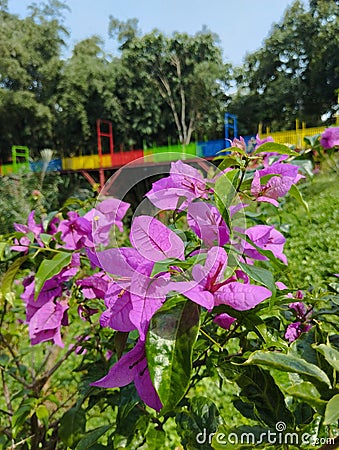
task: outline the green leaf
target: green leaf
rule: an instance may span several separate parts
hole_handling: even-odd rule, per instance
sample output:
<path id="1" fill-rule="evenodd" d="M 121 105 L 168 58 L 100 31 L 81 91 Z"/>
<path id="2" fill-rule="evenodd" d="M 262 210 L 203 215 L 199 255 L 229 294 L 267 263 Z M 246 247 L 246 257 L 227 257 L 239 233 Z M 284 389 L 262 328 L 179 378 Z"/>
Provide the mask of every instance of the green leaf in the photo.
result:
<path id="1" fill-rule="evenodd" d="M 326 401 L 322 400 L 319 392 L 315 386 L 310 382 L 302 382 L 287 388 L 286 391 L 287 394 L 310 405 L 310 406 L 315 407 L 318 411 L 318 408 L 322 409 L 326 405 Z"/>
<path id="2" fill-rule="evenodd" d="M 69 265 L 71 261 L 72 255 L 71 253 L 61 252 L 54 256 L 51 260 L 44 260 L 41 264 L 37 272 L 35 279 L 35 298 L 36 300 L 45 282 L 50 279 L 54 276 L 58 274 L 63 268 Z"/>
<path id="3" fill-rule="evenodd" d="M 0 242 L 0 261 L 2 260 L 5 252 L 6 247 L 8 247 L 8 243 L 6 242 Z"/>
<path id="4" fill-rule="evenodd" d="M 236 157 L 232 156 L 219 156 L 214 159 L 215 160 L 217 160 L 221 159 L 221 163 L 218 165 L 218 169 L 221 171 L 225 170 L 227 168 L 232 166 L 237 167 L 239 167 L 239 161 L 237 161 Z"/>
<path id="5" fill-rule="evenodd" d="M 293 417 L 291 413 L 288 409 L 285 403 L 285 397 L 272 376 L 268 371 L 256 366 L 244 367 L 242 366 L 244 370 L 236 381 L 241 390 L 239 394 L 240 400 L 235 405 L 238 410 L 244 415 L 249 418 L 262 421 L 270 427 L 274 427 L 277 422 L 282 421 L 288 424 L 293 424 Z"/>
<path id="6" fill-rule="evenodd" d="M 238 262 L 239 266 L 249 277 L 263 285 L 267 287 L 272 293 L 274 296 L 276 289 L 275 282 L 272 273 L 268 270 L 260 267 L 252 266 L 244 263 Z"/>
<path id="7" fill-rule="evenodd" d="M 85 433 L 86 419 L 85 411 L 80 407 L 73 407 L 64 414 L 60 420 L 59 436 L 63 443 L 72 449 L 76 447 L 77 444 Z"/>
<path id="8" fill-rule="evenodd" d="M 41 404 L 36 408 L 35 412 L 37 416 L 38 419 L 43 423 L 46 428 L 48 427 L 48 422 L 49 414 L 48 410 L 46 406 L 42 404 Z"/>
<path id="9" fill-rule="evenodd" d="M 1 287 L 1 292 L 3 297 L 7 297 L 5 296 L 12 291 L 12 285 L 15 277 L 22 264 L 27 260 L 28 256 L 24 256 L 17 258 L 15 261 L 9 268 L 5 274 L 2 280 Z"/>
<path id="10" fill-rule="evenodd" d="M 299 156 L 298 152 L 297 152 L 282 144 L 271 142 L 267 142 L 263 144 L 252 154 L 255 155 L 261 153 L 271 153 L 271 152 L 293 156 Z"/>
<path id="11" fill-rule="evenodd" d="M 14 413 L 12 417 L 12 431 L 14 438 L 17 435 L 24 423 L 27 418 L 32 415 L 33 412 L 36 404 L 37 403 L 37 399 L 33 398 L 27 398 L 22 401 L 19 407 Z"/>
<path id="12" fill-rule="evenodd" d="M 48 246 L 53 237 L 52 235 L 44 233 L 41 233 L 39 236 L 44 245 Z"/>
<path id="13" fill-rule="evenodd" d="M 313 364 L 305 361 L 299 357 L 293 356 L 292 355 L 275 352 L 258 350 L 251 354 L 248 359 L 244 364 L 249 365 L 253 364 L 261 366 L 266 366 L 270 368 L 273 368 L 287 372 L 297 373 L 301 376 L 308 379 L 309 378 L 314 379 L 331 387 L 331 383 L 326 373 Z"/>
<path id="14" fill-rule="evenodd" d="M 224 173 L 217 178 L 214 189 L 215 202 L 217 207 L 225 222 L 231 230 L 230 221 L 229 208 L 236 194 L 236 187 L 241 173 L 241 169 L 234 169 L 230 171 L 225 173 Z"/>
<path id="15" fill-rule="evenodd" d="M 209 440 L 209 436 L 214 434 L 220 422 L 219 412 L 216 406 L 211 399 L 200 396 L 189 400 L 188 410 L 184 410 L 177 414 L 176 417 L 177 430 L 184 448 L 191 449 L 208 450 L 211 448 Z"/>
<path id="16" fill-rule="evenodd" d="M 175 406 L 181 399 L 185 393 L 190 380 L 192 364 L 192 356 L 193 346 L 197 338 L 199 327 L 199 309 L 197 305 L 181 297 L 177 296 L 170 299 L 156 312 L 151 321 L 146 344 L 146 353 L 151 379 L 163 405 L 167 409 Z"/>
<path id="17" fill-rule="evenodd" d="M 113 424 L 109 425 L 97 427 L 96 429 L 86 432 L 86 436 L 81 439 L 78 443 L 76 447 L 76 450 L 85 450 L 89 449 L 95 444 L 96 444 L 98 439 L 105 434 L 108 430 L 112 428 Z"/>
<path id="18" fill-rule="evenodd" d="M 286 388 L 286 392 L 290 395 L 301 400 L 309 403 L 310 404 L 317 404 L 322 402 L 327 403 L 323 400 L 321 400 L 321 395 L 315 386 L 310 382 L 306 382 L 302 381 L 301 383 L 295 384 Z"/>
<path id="19" fill-rule="evenodd" d="M 168 258 L 157 262 L 155 262 L 151 275 L 151 277 L 152 277 L 159 273 L 163 272 L 167 272 L 170 265 L 174 265 L 176 259 L 172 258 Z"/>
<path id="20" fill-rule="evenodd" d="M 333 424 L 337 422 L 339 418 L 339 394 L 337 394 L 331 398 L 328 403 L 326 407 L 324 421 L 324 425 L 328 425 Z"/>
<path id="21" fill-rule="evenodd" d="M 293 196 L 298 202 L 305 210 L 307 213 L 308 215 L 309 213 L 309 207 L 307 203 L 303 198 L 301 193 L 298 188 L 295 184 L 292 184 L 292 185 L 289 192 L 291 196 Z"/>
<path id="22" fill-rule="evenodd" d="M 339 351 L 329 345 L 323 344 L 318 344 L 320 345 L 313 344 L 312 347 L 317 351 L 323 355 L 326 360 L 335 370 L 339 372 Z"/>
<path id="23" fill-rule="evenodd" d="M 151 428 L 148 432 L 146 436 L 146 440 L 147 448 L 152 449 L 159 449 L 163 448 L 164 443 L 166 439 L 166 435 L 165 431 L 157 428 Z"/>

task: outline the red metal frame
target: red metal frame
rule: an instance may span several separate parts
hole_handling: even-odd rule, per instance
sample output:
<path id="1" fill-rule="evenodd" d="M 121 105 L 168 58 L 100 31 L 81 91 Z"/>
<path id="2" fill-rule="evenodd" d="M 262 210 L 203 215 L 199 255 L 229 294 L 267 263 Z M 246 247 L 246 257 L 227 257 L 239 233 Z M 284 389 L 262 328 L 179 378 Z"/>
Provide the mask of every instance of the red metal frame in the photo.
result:
<path id="1" fill-rule="evenodd" d="M 96 123 L 97 129 L 97 137 L 98 151 L 100 167 L 99 173 L 100 175 L 100 185 L 102 189 L 105 183 L 105 179 L 103 166 L 102 137 L 107 137 L 109 140 L 109 152 L 111 159 L 111 165 L 114 166 L 114 148 L 113 135 L 112 124 L 110 121 L 102 119 L 97 119 Z M 102 124 L 108 126 L 108 132 L 102 131 Z"/>

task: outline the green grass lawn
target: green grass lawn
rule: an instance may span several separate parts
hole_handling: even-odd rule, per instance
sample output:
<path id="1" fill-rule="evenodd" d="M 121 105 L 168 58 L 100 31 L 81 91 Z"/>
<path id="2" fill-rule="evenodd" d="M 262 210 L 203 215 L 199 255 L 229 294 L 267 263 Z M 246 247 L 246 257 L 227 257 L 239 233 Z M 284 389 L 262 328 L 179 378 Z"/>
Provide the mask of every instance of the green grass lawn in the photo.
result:
<path id="1" fill-rule="evenodd" d="M 288 276 L 294 287 L 304 289 L 324 287 L 332 282 L 339 281 L 333 274 L 339 273 L 339 255 L 338 251 L 339 233 L 339 186 L 338 175 L 318 175 L 299 187 L 308 204 L 310 213 L 308 217 L 304 208 L 291 198 L 287 202 L 283 215 L 283 227 L 286 238 L 285 252 L 288 258 L 289 265 Z"/>

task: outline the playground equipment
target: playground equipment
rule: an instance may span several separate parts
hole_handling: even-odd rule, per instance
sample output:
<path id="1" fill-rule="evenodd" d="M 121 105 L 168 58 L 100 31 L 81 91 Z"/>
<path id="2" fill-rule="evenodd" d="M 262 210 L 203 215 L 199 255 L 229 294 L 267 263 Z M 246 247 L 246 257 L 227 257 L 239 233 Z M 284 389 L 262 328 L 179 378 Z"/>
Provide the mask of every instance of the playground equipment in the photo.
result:
<path id="1" fill-rule="evenodd" d="M 67 172 L 72 171 L 80 172 L 93 185 L 98 185 L 97 181 L 93 178 L 90 172 L 99 172 L 99 186 L 105 185 L 105 170 L 113 171 L 132 161 L 136 161 L 140 165 L 160 164 L 180 159 L 191 160 L 198 157 L 212 159 L 223 149 L 230 147 L 230 140 L 238 136 L 237 117 L 226 112 L 225 117 L 225 139 L 209 141 L 200 141 L 186 145 L 180 144 L 149 148 L 124 150 L 120 148 L 116 149 L 114 145 L 112 123 L 106 120 L 98 119 L 96 123 L 97 139 L 97 154 L 56 159 L 51 160 L 47 167 L 47 171 Z M 322 133 L 326 127 L 307 128 L 303 121 L 301 130 L 299 121 L 297 119 L 295 130 L 291 130 L 271 133 L 268 127 L 265 134 L 260 124 L 258 132 L 261 139 L 270 136 L 278 143 L 294 145 L 298 148 L 304 148 L 304 137 Z M 29 148 L 20 146 L 12 146 L 12 164 L 0 166 L 0 175 L 6 175 L 23 171 L 41 172 L 43 162 L 29 162 Z M 245 142 L 248 142 L 256 136 L 244 136 Z M 108 145 L 104 145 L 103 139 L 107 139 Z M 108 152 L 103 150 L 108 148 Z M 148 157 L 144 161 L 144 156 Z"/>

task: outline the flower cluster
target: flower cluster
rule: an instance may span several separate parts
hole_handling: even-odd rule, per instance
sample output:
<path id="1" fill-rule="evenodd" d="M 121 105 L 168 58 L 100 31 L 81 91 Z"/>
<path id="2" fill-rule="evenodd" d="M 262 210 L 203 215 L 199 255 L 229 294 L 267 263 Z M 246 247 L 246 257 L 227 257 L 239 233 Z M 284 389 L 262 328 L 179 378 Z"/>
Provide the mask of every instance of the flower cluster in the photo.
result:
<path id="1" fill-rule="evenodd" d="M 100 317 L 100 326 L 123 332 L 135 331 L 139 337 L 135 346 L 114 364 L 106 376 L 92 384 L 101 387 L 121 387 L 133 381 L 142 400 L 153 409 L 160 410 L 162 405 L 151 379 L 146 356 L 146 340 L 151 320 L 168 299 L 174 296 L 182 296 L 207 312 L 217 326 L 227 330 L 237 319 L 236 311 L 249 311 L 272 296 L 272 287 L 250 278 L 256 261 L 267 261 L 269 254 L 287 264 L 283 249 L 286 238 L 272 226 L 262 224 L 246 227 L 243 202 L 267 202 L 278 207 L 278 202 L 302 176 L 298 174 L 298 167 L 286 162 L 288 155 L 281 155 L 271 164 L 267 154 L 257 150 L 265 141 L 258 141 L 255 158 L 257 165 L 247 190 L 240 187 L 247 167 L 227 168 L 213 178 L 207 178 L 197 169 L 180 161 L 172 163 L 169 175 L 154 183 L 151 190 L 146 195 L 150 202 L 161 211 L 172 211 L 175 220 L 166 225 L 156 217 L 145 215 L 133 217 L 129 237 L 130 246 L 109 249 L 112 228 L 124 229 L 122 220 L 130 205 L 114 198 L 104 198 L 96 207 L 81 215 L 74 211 L 68 211 L 67 217 L 57 216 L 46 226 L 35 223 L 33 211 L 26 226 L 15 224 L 18 235 L 13 246 L 14 250 L 27 253 L 33 242 L 37 250 L 42 252 L 47 242 L 50 249 L 63 255 L 65 262 L 59 271 L 46 279 L 39 290 L 32 274 L 25 279 L 22 297 L 26 304 L 26 317 L 32 344 L 49 340 L 62 347 L 60 328 L 67 323 L 67 311 L 69 307 L 70 281 L 80 273 L 80 257 L 88 259 L 95 272 L 87 278 L 80 278 L 72 285 L 81 291 L 85 299 L 102 299 L 104 310 Z M 78 310 L 80 317 L 85 319 L 98 311 L 82 305 Z M 244 152 L 244 140 L 234 140 L 232 145 Z M 228 312 L 215 312 L 215 308 L 226 307 Z M 285 338 L 291 340 L 292 324 Z"/>

